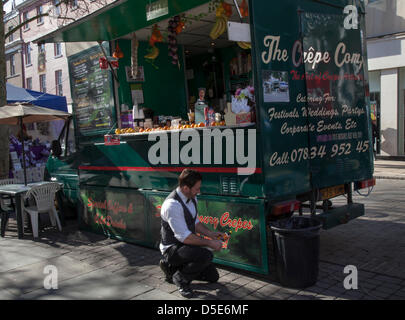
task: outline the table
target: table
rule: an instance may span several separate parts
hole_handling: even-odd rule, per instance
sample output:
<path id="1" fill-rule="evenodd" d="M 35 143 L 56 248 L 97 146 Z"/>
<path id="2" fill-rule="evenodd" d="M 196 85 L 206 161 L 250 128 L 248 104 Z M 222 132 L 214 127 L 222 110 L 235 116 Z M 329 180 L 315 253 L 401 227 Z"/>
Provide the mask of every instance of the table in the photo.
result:
<path id="1" fill-rule="evenodd" d="M 16 215 L 18 234 L 18 238 L 21 239 L 23 238 L 24 230 L 22 211 L 23 204 L 22 206 L 23 197 L 32 187 L 45 184 L 50 182 L 48 181 L 39 181 L 41 182 L 30 183 L 26 185 L 22 184 L 16 184 L 0 185 L 0 195 L 9 195 L 16 198 Z M 62 186 L 64 184 L 58 183 Z M 3 237 L 5 234 L 0 235 Z"/>

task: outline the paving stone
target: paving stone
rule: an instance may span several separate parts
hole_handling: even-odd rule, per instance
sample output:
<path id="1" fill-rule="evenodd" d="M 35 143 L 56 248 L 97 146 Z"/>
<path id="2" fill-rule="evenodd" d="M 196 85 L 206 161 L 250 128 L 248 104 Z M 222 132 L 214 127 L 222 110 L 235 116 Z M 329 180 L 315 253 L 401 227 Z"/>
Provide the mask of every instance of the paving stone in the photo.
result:
<path id="1" fill-rule="evenodd" d="M 10 292 L 6 290 L 0 290 L 0 300 L 14 300 L 18 298 Z"/>
<path id="2" fill-rule="evenodd" d="M 246 298 L 245 296 L 243 300 L 264 300 L 264 296 L 263 298 L 261 298 L 257 296 L 256 297 L 253 293 L 249 295 L 246 296 Z"/>
<path id="3" fill-rule="evenodd" d="M 243 286 L 245 287 L 252 290 L 253 291 L 255 291 L 262 288 L 266 285 L 268 284 L 263 282 L 250 281 L 250 282 Z"/>
<path id="4" fill-rule="evenodd" d="M 239 277 L 241 278 L 237 278 L 233 281 L 232 282 L 233 284 L 237 284 L 238 285 L 243 286 L 252 281 L 251 279 L 244 277 Z"/>
<path id="5" fill-rule="evenodd" d="M 281 287 L 270 284 L 267 284 L 267 285 L 261 288 L 256 291 L 257 292 L 264 295 L 265 296 L 271 295 L 272 294 L 279 290 L 280 288 Z"/>
<path id="6" fill-rule="evenodd" d="M 94 300 L 112 300 L 126 300 L 146 292 L 154 289 L 154 288 L 141 283 L 129 283 L 126 278 L 116 276 L 101 270 L 96 270 L 86 274 L 75 278 L 60 282 L 57 290 L 49 290 L 41 289 L 30 292 L 21 296 L 22 299 L 50 299 L 85 300 L 89 299 Z"/>
<path id="7" fill-rule="evenodd" d="M 96 268 L 87 264 L 78 262 L 66 256 L 61 256 L 54 258 L 48 259 L 32 264 L 23 266 L 15 269 L 11 272 L 3 273 L 0 279 L 0 287 L 5 288 L 16 296 L 33 291 L 40 288 L 44 288 L 44 280 L 49 273 L 44 274 L 45 266 L 52 266 L 56 267 L 57 277 L 57 281 L 60 283 L 66 280 L 94 271 Z"/>
<path id="8" fill-rule="evenodd" d="M 132 298 L 130 299 L 133 300 L 181 300 L 180 297 L 157 289 L 153 289 L 145 293 L 143 293 Z"/>
<path id="9" fill-rule="evenodd" d="M 252 293 L 252 291 L 244 287 L 242 287 L 232 292 L 232 296 L 236 297 L 237 298 L 242 299 L 248 295 Z"/>
<path id="10" fill-rule="evenodd" d="M 387 299 L 390 300 L 398 300 L 400 301 L 405 300 L 405 297 L 398 296 L 394 294 L 394 295 L 391 296 Z"/>
<path id="11" fill-rule="evenodd" d="M 335 300 L 335 296 L 331 296 L 322 294 L 319 294 L 315 296 L 315 299 L 318 300 Z"/>

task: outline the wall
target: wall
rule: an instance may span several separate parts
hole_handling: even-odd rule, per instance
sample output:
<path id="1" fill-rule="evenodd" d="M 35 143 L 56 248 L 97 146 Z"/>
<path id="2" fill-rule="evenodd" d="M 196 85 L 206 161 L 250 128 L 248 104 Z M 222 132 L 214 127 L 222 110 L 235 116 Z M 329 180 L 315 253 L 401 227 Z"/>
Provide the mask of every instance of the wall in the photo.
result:
<path id="1" fill-rule="evenodd" d="M 168 46 L 165 42 L 156 44 L 160 51 L 159 56 L 154 60 L 155 67 L 143 57 L 148 53 L 147 49 L 149 46 L 147 42 L 139 42 L 138 57 L 138 65 L 144 67 L 145 78 L 145 82 L 135 82 L 142 85 L 145 103 L 141 106 L 154 110 L 154 115 L 180 116 L 184 119 L 187 119 L 187 105 L 185 75 L 183 59 L 181 47 L 179 45 L 179 53 L 180 69 L 172 64 L 168 52 Z M 131 40 L 119 40 L 119 46 L 124 54 L 124 58 L 120 59 L 118 72 L 119 82 L 119 104 L 127 104 L 131 110 L 133 104 L 130 89 L 130 84 L 127 80 L 125 70 L 125 66 L 130 66 L 131 48 Z"/>
<path id="2" fill-rule="evenodd" d="M 398 155 L 398 70 L 396 69 L 381 70 L 381 142 L 381 155 Z"/>
<path id="3" fill-rule="evenodd" d="M 367 44 L 368 56 L 368 65 L 369 71 L 385 69 L 390 68 L 397 68 L 401 67 L 405 65 L 405 34 L 400 36 L 395 36 L 387 38 L 376 39 L 372 39 L 368 40 Z"/>
<path id="4" fill-rule="evenodd" d="M 18 30 L 12 34 L 12 41 L 10 41 L 10 37 L 5 38 L 5 43 L 6 75 L 7 73 L 6 82 L 19 87 L 24 87 L 24 73 L 22 61 L 22 41 L 20 35 L 20 31 Z M 8 32 L 9 28 L 15 28 L 19 23 L 19 18 L 18 13 L 14 11 L 15 12 L 11 12 L 5 16 L 5 32 Z M 10 65 L 11 61 L 10 59 L 13 54 L 14 58 L 15 74 L 13 75 L 10 74 Z"/>
<path id="5" fill-rule="evenodd" d="M 70 86 L 68 74 L 67 61 L 65 50 L 65 43 L 61 44 L 61 56 L 55 56 L 54 44 L 45 44 L 45 48 L 46 62 L 44 71 L 39 71 L 38 66 L 38 57 L 39 47 L 31 41 L 39 37 L 39 35 L 49 32 L 55 28 L 55 23 L 48 17 L 43 17 L 43 22 L 38 23 L 36 20 L 30 22 L 28 29 L 22 29 L 22 35 L 25 44 L 30 44 L 31 48 L 31 64 L 25 66 L 25 79 L 32 78 L 32 90 L 37 91 L 41 91 L 39 77 L 44 74 L 46 75 L 46 92 L 50 94 L 57 94 L 56 87 L 55 71 L 60 70 L 62 71 L 63 94 L 66 98 L 68 104 L 71 104 Z M 37 15 L 36 9 L 38 5 L 43 5 L 43 12 L 46 12 L 49 8 L 49 3 L 42 1 L 35 1 L 35 2 L 25 7 L 20 8 L 20 18 L 23 22 L 23 13 L 28 11 L 28 18 L 33 17 Z M 24 62 L 25 64 L 26 49 L 24 47 Z"/>
<path id="6" fill-rule="evenodd" d="M 366 9 L 366 13 L 367 37 L 373 37 L 405 31 L 405 1 L 401 0 L 377 0 L 369 4 Z"/>
<path id="7" fill-rule="evenodd" d="M 370 71 L 380 71 L 381 75 L 381 155 L 390 155 L 392 156 L 404 154 L 404 138 L 405 125 L 403 119 L 403 104 L 399 89 L 399 69 L 405 67 L 405 1 L 401 0 L 375 0 L 367 6 L 366 22 L 367 32 L 368 67 Z"/>

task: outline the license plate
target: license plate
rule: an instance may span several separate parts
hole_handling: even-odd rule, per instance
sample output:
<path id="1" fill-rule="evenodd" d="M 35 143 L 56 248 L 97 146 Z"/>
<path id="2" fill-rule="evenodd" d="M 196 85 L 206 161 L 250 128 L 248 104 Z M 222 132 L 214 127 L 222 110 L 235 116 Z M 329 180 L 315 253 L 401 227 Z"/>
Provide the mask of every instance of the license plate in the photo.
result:
<path id="1" fill-rule="evenodd" d="M 320 190 L 321 198 L 320 200 L 324 200 L 332 198 L 340 195 L 345 194 L 345 190 L 344 185 L 341 185 L 332 187 L 325 188 Z"/>

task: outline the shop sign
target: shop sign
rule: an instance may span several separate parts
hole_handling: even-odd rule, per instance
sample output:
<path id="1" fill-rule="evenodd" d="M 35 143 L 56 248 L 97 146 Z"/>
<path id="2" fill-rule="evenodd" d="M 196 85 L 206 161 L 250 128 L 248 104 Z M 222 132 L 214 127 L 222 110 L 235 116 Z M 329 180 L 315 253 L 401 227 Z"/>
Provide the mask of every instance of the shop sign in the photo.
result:
<path id="1" fill-rule="evenodd" d="M 246 23 L 230 22 L 229 20 L 228 25 L 228 37 L 229 41 L 232 41 L 251 42 L 250 28 L 250 24 Z"/>
<path id="2" fill-rule="evenodd" d="M 146 5 L 146 17 L 147 21 L 153 20 L 157 18 L 168 14 L 169 13 L 168 0 L 160 0 L 153 3 Z"/>

